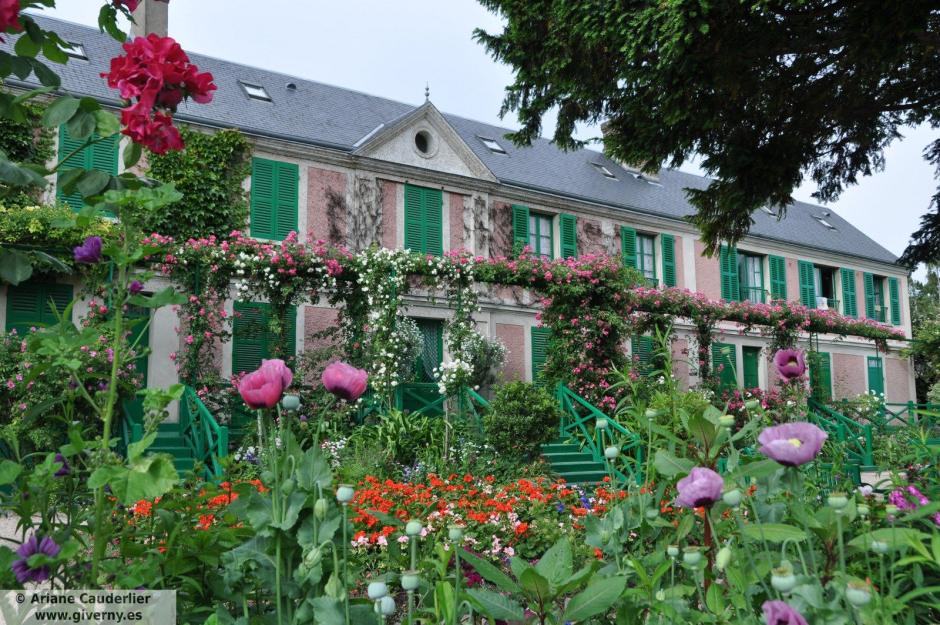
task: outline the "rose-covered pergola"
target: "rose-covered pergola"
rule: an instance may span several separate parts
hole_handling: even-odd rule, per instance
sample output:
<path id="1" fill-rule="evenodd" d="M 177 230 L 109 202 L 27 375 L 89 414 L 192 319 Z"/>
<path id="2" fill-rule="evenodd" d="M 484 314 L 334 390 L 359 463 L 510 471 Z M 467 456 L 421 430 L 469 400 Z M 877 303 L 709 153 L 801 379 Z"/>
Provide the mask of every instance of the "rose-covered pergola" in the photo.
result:
<path id="1" fill-rule="evenodd" d="M 578 392 L 603 406 L 614 401 L 607 396 L 607 374 L 626 363 L 623 344 L 631 335 L 670 326 L 674 319 L 685 319 L 695 330 L 700 377 L 708 376 L 709 348 L 719 322 L 733 322 L 740 332 L 757 331 L 770 338 L 772 350 L 793 346 L 804 333 L 861 337 L 887 351 L 888 340 L 905 338 L 902 330 L 870 320 L 851 319 L 831 310 L 818 310 L 791 303 L 758 304 L 715 300 L 685 289 L 647 287 L 635 270 L 624 266 L 619 258 L 601 255 L 551 260 L 524 254 L 516 258 L 485 258 L 458 250 L 439 257 L 374 247 L 357 253 L 319 241 L 306 244 L 293 233 L 281 242 L 262 242 L 234 232 L 227 239 L 210 238 L 180 242 L 155 234 L 146 238 L 143 244 L 162 250 L 147 259 L 190 294 L 179 310 L 187 336 L 177 360 L 183 379 L 192 382 L 205 367 L 211 344 L 230 337 L 231 316 L 225 313 L 224 304 L 233 288 L 239 299 L 267 301 L 271 307 L 271 332 L 280 337 L 284 329 L 279 321 L 290 307 L 324 298 L 339 311 L 344 340 L 351 362 L 369 369 L 372 387 L 386 393 L 402 381 L 396 377 L 402 355 L 397 349 L 396 324 L 409 295 L 444 301 L 454 310 L 447 327 L 448 349 L 456 365 L 448 368 L 447 386 L 462 383 L 460 358 L 486 285 L 520 287 L 539 293 L 542 308 L 537 317 L 560 348 L 550 350 L 545 372 L 552 378 L 565 380 Z"/>

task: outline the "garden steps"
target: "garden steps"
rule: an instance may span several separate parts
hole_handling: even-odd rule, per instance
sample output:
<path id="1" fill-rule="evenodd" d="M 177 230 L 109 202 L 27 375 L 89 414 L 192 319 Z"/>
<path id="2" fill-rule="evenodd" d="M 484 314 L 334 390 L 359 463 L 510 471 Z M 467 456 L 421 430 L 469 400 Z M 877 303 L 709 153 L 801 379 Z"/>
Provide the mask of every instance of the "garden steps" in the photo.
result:
<path id="1" fill-rule="evenodd" d="M 181 433 L 179 423 L 161 423 L 157 429 L 157 436 L 154 442 L 148 450 L 153 453 L 164 453 L 171 456 L 175 467 L 181 475 L 192 471 L 195 465 L 195 461 L 192 452 Z"/>
<path id="2" fill-rule="evenodd" d="M 607 469 L 604 462 L 595 460 L 590 452 L 581 448 L 577 443 L 558 439 L 542 445 L 542 454 L 548 461 L 554 472 L 571 484 L 595 484 L 601 482 L 607 475 Z"/>

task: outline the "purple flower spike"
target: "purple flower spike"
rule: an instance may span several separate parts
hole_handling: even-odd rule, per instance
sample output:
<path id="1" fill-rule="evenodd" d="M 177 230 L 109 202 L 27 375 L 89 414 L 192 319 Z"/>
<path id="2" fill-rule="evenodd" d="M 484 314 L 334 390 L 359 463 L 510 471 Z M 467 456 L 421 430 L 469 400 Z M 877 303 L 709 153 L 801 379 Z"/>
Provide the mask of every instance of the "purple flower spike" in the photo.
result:
<path id="1" fill-rule="evenodd" d="M 142 292 L 144 287 L 142 283 L 134 279 L 129 285 L 128 289 L 131 295 L 136 295 Z"/>
<path id="2" fill-rule="evenodd" d="M 789 381 L 803 376 L 806 371 L 806 363 L 803 353 L 799 350 L 792 348 L 778 350 L 774 356 L 774 362 L 780 375 L 785 379 Z"/>
<path id="3" fill-rule="evenodd" d="M 762 431 L 758 438 L 760 445 L 760 452 L 766 456 L 785 466 L 798 466 L 813 460 L 819 453 L 828 436 L 825 432 L 815 425 L 805 422 L 794 422 L 766 428 Z"/>
<path id="4" fill-rule="evenodd" d="M 52 557 L 58 555 L 61 549 L 51 537 L 45 537 L 40 540 L 34 532 L 15 552 L 21 557 L 13 563 L 11 567 L 19 583 L 24 584 L 30 582 L 40 583 L 48 579 L 50 575 L 49 567 L 45 565 L 32 568 L 27 562 L 32 555 L 43 554 Z"/>
<path id="5" fill-rule="evenodd" d="M 762 608 L 766 625 L 808 625 L 804 617 L 792 607 L 783 601 L 776 600 L 766 601 L 762 606 Z"/>
<path id="6" fill-rule="evenodd" d="M 92 264 L 98 263 L 101 259 L 102 249 L 102 239 L 98 236 L 88 236 L 81 246 L 73 248 L 74 256 L 75 261 L 79 263 Z"/>
<path id="7" fill-rule="evenodd" d="M 63 477 L 69 475 L 71 472 L 70 466 L 67 461 L 65 457 L 60 453 L 56 453 L 55 460 L 56 463 L 59 463 L 63 466 L 54 473 L 54 477 Z"/>
<path id="8" fill-rule="evenodd" d="M 721 498 L 724 484 L 723 479 L 719 474 L 709 468 L 697 467 L 692 469 L 688 476 L 679 481 L 677 485 L 678 495 L 676 502 L 680 507 L 693 508 L 704 506 L 710 506 Z"/>

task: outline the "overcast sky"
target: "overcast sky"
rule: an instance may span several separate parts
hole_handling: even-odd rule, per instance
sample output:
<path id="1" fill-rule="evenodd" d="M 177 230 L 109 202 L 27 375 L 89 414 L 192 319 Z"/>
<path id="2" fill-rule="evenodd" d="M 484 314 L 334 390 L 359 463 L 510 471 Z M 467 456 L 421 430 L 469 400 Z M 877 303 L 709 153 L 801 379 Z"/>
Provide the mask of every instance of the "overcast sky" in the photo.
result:
<path id="1" fill-rule="evenodd" d="M 189 50 L 415 104 L 423 102 L 425 85 L 429 85 L 432 102 L 443 111 L 490 123 L 515 127 L 515 117 L 511 114 L 501 121 L 498 116 L 504 87 L 512 81 L 509 68 L 494 62 L 472 38 L 473 28 L 480 27 L 495 33 L 501 21 L 473 0 L 304 0 L 265 0 L 171 0 L 169 33 Z M 896 143 L 886 152 L 886 169 L 847 189 L 839 200 L 829 206 L 895 254 L 901 254 L 936 188 L 932 170 L 921 156 L 923 148 L 937 135 L 927 127 L 908 130 L 905 140 Z M 94 26 L 102 0 L 63 0 L 51 14 L 61 18 Z M 813 202 L 811 182 L 794 193 L 797 199 Z M 542 134 L 551 135 L 554 120 L 547 120 Z M 596 135 L 594 129 L 583 129 L 583 139 Z"/>

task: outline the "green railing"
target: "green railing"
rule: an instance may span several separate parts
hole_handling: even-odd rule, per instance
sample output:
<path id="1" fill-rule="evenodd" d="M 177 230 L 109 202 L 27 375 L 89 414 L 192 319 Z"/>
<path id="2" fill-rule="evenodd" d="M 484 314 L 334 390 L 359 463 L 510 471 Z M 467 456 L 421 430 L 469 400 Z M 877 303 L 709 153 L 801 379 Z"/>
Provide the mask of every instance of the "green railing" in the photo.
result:
<path id="1" fill-rule="evenodd" d="M 827 432 L 833 441 L 844 445 L 848 455 L 847 459 L 849 463 L 863 466 L 873 466 L 873 426 L 869 424 L 861 424 L 823 404 L 816 400 L 811 398 L 808 402 L 810 420 Z"/>
<path id="2" fill-rule="evenodd" d="M 482 413 L 489 408 L 490 402 L 469 386 L 465 386 L 450 396 L 439 395 L 437 383 L 411 383 L 398 386 L 392 397 L 392 407 L 401 411 L 428 416 L 441 416 L 449 406 L 458 416 L 472 419 L 482 433 Z M 356 418 L 360 424 L 368 417 L 376 414 L 380 415 L 385 413 L 389 407 L 387 401 L 371 392 L 361 398 Z"/>
<path id="3" fill-rule="evenodd" d="M 137 398 L 121 400 L 120 407 L 121 411 L 120 416 L 120 428 L 119 453 L 125 456 L 128 444 L 139 441 L 143 438 L 143 419 L 141 402 Z"/>
<path id="4" fill-rule="evenodd" d="M 940 424 L 940 404 L 907 402 L 908 403 L 885 403 L 881 411 L 880 419 L 877 423 L 878 428 L 885 430 L 900 427 L 921 427 L 930 430 L 935 430 Z"/>
<path id="5" fill-rule="evenodd" d="M 227 427 L 218 423 L 192 388 L 187 386 L 180 404 L 179 415 L 180 432 L 185 442 L 192 452 L 194 460 L 204 466 L 208 478 L 221 477 L 223 470 L 220 459 L 228 455 L 229 433 Z"/>
<path id="6" fill-rule="evenodd" d="M 574 440 L 591 453 L 593 460 L 607 463 L 605 456 L 605 448 L 610 445 L 617 445 L 620 449 L 620 455 L 615 462 L 608 465 L 619 478 L 625 481 L 632 480 L 638 484 L 642 484 L 644 455 L 641 438 L 623 426 L 562 383 L 556 385 L 556 398 L 562 411 L 562 417 L 560 425 L 560 436 L 562 440 Z M 602 421 L 602 427 L 598 427 L 598 420 Z"/>

